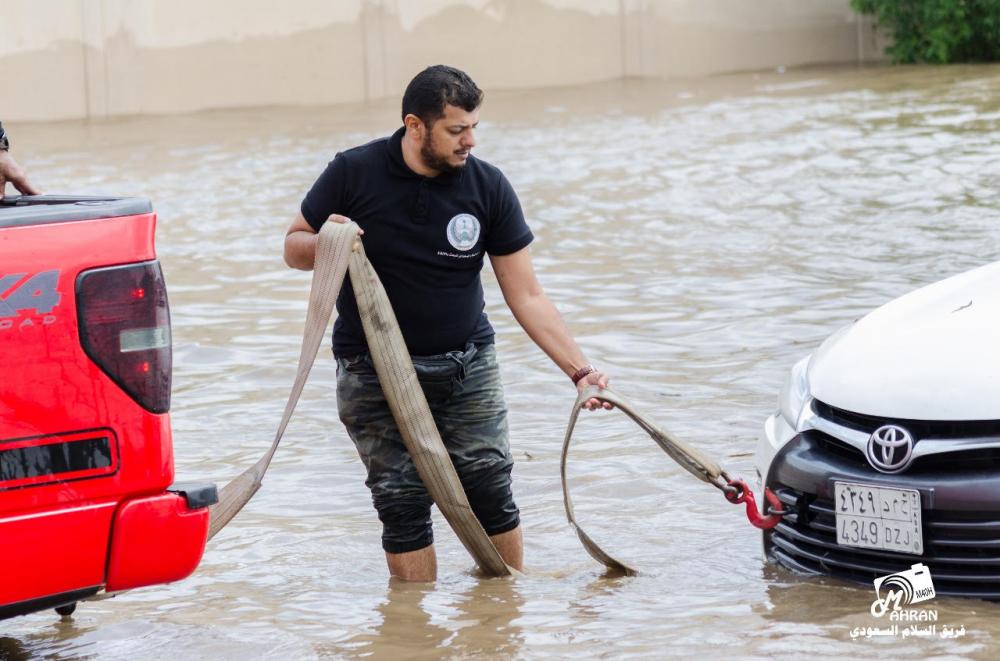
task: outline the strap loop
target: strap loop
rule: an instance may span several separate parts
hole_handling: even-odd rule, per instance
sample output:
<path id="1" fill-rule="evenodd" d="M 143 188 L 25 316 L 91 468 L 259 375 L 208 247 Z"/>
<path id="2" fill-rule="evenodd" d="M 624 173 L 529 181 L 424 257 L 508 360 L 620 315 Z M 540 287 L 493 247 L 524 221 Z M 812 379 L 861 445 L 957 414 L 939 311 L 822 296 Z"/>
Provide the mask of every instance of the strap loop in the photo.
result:
<path id="1" fill-rule="evenodd" d="M 561 477 L 565 509 L 568 520 L 589 555 L 612 571 L 631 576 L 638 573 L 636 569 L 612 557 L 587 535 L 576 521 L 567 481 L 567 463 L 569 447 L 580 410 L 589 399 L 593 398 L 610 403 L 630 417 L 674 460 L 694 476 L 720 489 L 728 500 L 735 503 L 747 503 L 747 517 L 753 525 L 766 529 L 776 526 L 784 512 L 775 511 L 764 518 L 759 514 L 751 491 L 743 480 L 734 480 L 714 461 L 701 451 L 678 440 L 659 428 L 635 409 L 629 401 L 610 388 L 601 389 L 597 386 L 588 386 L 579 393 L 572 410 L 563 444 L 561 460 Z M 766 490 L 766 497 L 771 507 L 780 510 L 781 504 L 777 497 L 770 490 Z"/>

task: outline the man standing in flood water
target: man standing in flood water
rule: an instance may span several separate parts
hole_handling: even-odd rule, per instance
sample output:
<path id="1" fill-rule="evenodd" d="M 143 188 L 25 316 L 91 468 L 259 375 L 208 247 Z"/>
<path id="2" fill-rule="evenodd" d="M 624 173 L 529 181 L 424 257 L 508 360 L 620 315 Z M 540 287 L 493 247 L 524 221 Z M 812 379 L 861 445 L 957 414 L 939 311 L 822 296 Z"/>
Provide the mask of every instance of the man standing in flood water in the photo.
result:
<path id="1" fill-rule="evenodd" d="M 304 198 L 299 215 L 292 222 L 285 237 L 284 257 L 290 267 L 307 270 L 314 266 L 317 233 L 325 221 L 358 223 L 368 258 L 385 287 L 433 416 L 474 512 L 507 564 L 522 569 L 523 549 L 519 512 L 511 495 L 511 457 L 504 399 L 480 277 L 484 254 L 488 254 L 506 303 L 529 336 L 580 389 L 594 383 L 606 388 L 608 377 L 589 364 L 535 277 L 528 246 L 533 239 L 511 185 L 497 168 L 472 156 L 483 93 L 465 72 L 440 64 L 425 69 L 409 83 L 402 101 L 403 126 L 392 135 L 337 154 Z M 344 285 L 338 299 L 332 347 L 338 363 L 338 412 L 366 467 L 368 485 L 383 528 L 382 541 L 391 575 L 408 580 L 427 581 L 436 579 L 430 499 L 404 445 L 374 371 L 352 288 Z M 587 408 L 600 408 L 598 400 L 589 400 Z"/>

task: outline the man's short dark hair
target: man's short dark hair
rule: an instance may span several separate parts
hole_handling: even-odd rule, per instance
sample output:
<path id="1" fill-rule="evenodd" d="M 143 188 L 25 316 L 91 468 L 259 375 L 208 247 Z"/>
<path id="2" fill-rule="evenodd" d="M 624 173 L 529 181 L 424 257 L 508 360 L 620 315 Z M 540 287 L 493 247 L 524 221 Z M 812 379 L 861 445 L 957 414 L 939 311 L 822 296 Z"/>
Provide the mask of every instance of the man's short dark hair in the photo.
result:
<path id="1" fill-rule="evenodd" d="M 453 105 L 461 108 L 468 112 L 476 110 L 482 104 L 483 92 L 466 73 L 456 68 L 444 65 L 434 65 L 426 68 L 411 80 L 405 91 L 402 102 L 402 119 L 411 114 L 416 116 L 429 127 L 444 114 L 445 105 Z"/>

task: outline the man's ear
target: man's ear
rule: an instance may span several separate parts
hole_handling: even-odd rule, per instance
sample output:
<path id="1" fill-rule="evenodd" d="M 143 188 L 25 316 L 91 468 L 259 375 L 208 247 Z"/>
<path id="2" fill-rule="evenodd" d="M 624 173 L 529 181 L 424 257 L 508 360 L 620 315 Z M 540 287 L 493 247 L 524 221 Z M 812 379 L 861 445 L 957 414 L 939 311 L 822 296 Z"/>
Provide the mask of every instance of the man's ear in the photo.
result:
<path id="1" fill-rule="evenodd" d="M 411 137 L 419 140 L 422 139 L 425 129 L 425 125 L 420 118 L 413 114 L 407 114 L 404 118 L 404 126 L 406 127 L 406 131 Z"/>

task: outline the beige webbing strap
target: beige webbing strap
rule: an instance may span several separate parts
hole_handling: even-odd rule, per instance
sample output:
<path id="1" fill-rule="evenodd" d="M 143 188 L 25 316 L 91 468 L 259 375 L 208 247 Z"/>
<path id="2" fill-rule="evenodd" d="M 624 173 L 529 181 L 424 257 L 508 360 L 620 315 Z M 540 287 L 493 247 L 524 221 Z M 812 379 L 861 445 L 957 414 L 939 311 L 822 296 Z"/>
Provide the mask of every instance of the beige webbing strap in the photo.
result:
<path id="1" fill-rule="evenodd" d="M 580 411 L 589 399 L 594 398 L 611 403 L 627 415 L 649 434 L 656 443 L 681 466 L 703 481 L 717 485 L 725 475 L 719 465 L 700 451 L 668 435 L 635 409 L 629 401 L 610 388 L 601 389 L 596 386 L 589 386 L 580 392 L 574 404 L 567 428 L 562 449 L 560 470 L 565 509 L 568 521 L 573 527 L 588 554 L 611 570 L 631 576 L 637 574 L 637 570 L 607 554 L 577 523 L 567 482 L 567 459 L 572 436 Z"/>
<path id="2" fill-rule="evenodd" d="M 323 339 L 348 267 L 374 365 L 388 403 L 413 461 L 432 498 L 484 573 L 493 576 L 506 576 L 514 572 L 504 562 L 472 511 L 453 465 L 439 434 L 421 388 L 386 293 L 364 253 L 355 224 L 326 222 L 319 232 L 309 306 L 297 373 L 282 420 L 269 450 L 258 462 L 220 490 L 218 503 L 210 508 L 209 539 L 225 526 L 256 493 L 290 419 Z"/>
<path id="3" fill-rule="evenodd" d="M 388 403 L 411 458 L 429 494 L 483 572 L 493 576 L 509 576 L 512 571 L 505 563 L 473 512 L 449 455 L 442 441 L 417 377 L 395 316 L 384 289 L 359 242 L 350 260 L 350 275 L 374 366 Z"/>
<path id="4" fill-rule="evenodd" d="M 259 489 L 263 479 L 298 401 L 325 334 L 339 292 L 343 283 L 352 246 L 356 237 L 357 227 L 352 224 L 352 230 L 337 231 L 343 226 L 336 223 L 326 223 L 319 233 L 307 315 L 296 377 L 280 423 L 270 448 L 260 460 L 220 490 L 218 503 L 210 508 L 209 540 L 219 532 L 243 507 Z"/>

